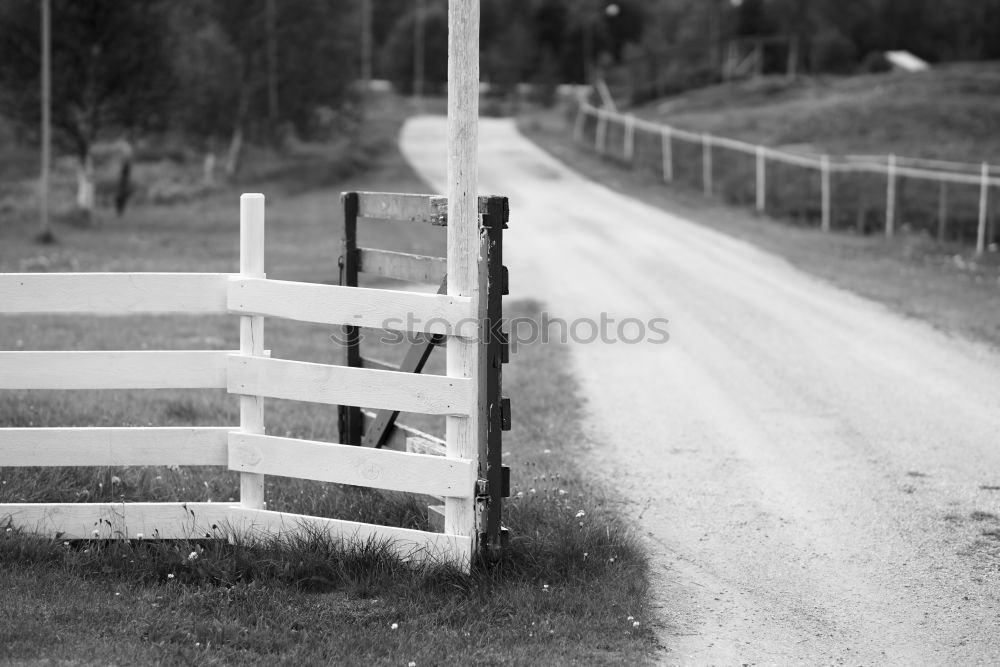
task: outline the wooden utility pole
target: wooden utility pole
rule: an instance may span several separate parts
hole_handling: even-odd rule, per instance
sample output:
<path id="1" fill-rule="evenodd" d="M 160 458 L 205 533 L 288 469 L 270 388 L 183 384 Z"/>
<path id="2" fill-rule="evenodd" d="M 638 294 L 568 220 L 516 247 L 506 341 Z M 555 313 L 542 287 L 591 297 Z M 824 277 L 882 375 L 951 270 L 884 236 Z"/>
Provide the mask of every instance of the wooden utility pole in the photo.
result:
<path id="1" fill-rule="evenodd" d="M 478 261 L 483 249 L 480 233 L 477 187 L 480 0 L 448 0 L 448 26 L 447 204 L 448 208 L 447 245 L 447 294 L 471 299 L 472 312 L 477 313 L 480 322 L 484 321 L 486 300 L 482 288 L 486 283 L 486 262 Z M 485 479 L 486 403 L 483 378 L 485 373 L 486 354 L 481 353 L 480 340 L 451 336 L 447 343 L 447 376 L 469 378 L 477 394 L 474 408 L 468 416 L 448 416 L 446 422 L 447 456 L 480 461 L 479 479 Z M 474 498 L 446 498 L 445 515 L 445 533 L 470 536 L 476 545 L 478 537 L 477 506 Z"/>
<path id="2" fill-rule="evenodd" d="M 39 194 L 40 216 L 40 229 L 38 240 L 43 243 L 50 243 L 55 240 L 51 229 L 49 205 L 51 154 L 51 23 L 50 0 L 41 0 L 41 102 L 41 160 Z"/>
<path id="3" fill-rule="evenodd" d="M 424 82 L 425 36 L 426 27 L 425 0 L 416 0 L 414 28 L 414 72 L 413 93 L 419 110 L 422 110 L 422 102 Z"/>
<path id="4" fill-rule="evenodd" d="M 372 9 L 371 0 L 362 0 L 361 34 L 361 78 L 364 94 L 370 90 L 372 75 Z"/>
<path id="5" fill-rule="evenodd" d="M 266 0 L 265 13 L 267 50 L 267 68 L 268 102 L 269 119 L 272 124 L 272 130 L 275 130 L 274 124 L 278 121 L 279 113 L 277 64 L 276 10 L 276 0 Z"/>

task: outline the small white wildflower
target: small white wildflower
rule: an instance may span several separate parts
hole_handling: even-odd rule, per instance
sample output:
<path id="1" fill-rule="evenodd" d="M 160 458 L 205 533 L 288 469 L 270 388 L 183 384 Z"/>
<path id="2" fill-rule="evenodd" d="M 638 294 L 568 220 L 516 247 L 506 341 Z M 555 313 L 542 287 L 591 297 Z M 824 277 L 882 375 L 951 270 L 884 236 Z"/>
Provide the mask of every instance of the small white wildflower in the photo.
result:
<path id="1" fill-rule="evenodd" d="M 63 546 L 68 547 L 70 546 L 70 542 L 68 541 L 64 541 L 63 544 Z"/>
<path id="2" fill-rule="evenodd" d="M 543 452 L 545 454 L 549 454 L 551 453 L 551 449 L 544 449 Z"/>
<path id="3" fill-rule="evenodd" d="M 542 590 L 548 591 L 549 589 L 549 585 L 547 584 L 543 584 L 542 588 L 544 589 Z"/>
<path id="4" fill-rule="evenodd" d="M 138 533 L 136 533 L 136 539 L 138 539 L 140 540 L 144 538 L 144 534 L 140 532 Z"/>
<path id="5" fill-rule="evenodd" d="M 195 645 L 196 647 L 200 647 L 201 645 L 201 643 L 200 642 L 196 642 Z"/>
<path id="6" fill-rule="evenodd" d="M 415 661 L 412 661 L 408 662 L 408 667 L 416 667 L 417 663 Z"/>
<path id="7" fill-rule="evenodd" d="M 536 489 L 535 488 L 531 488 L 528 492 L 533 494 L 536 493 Z"/>
<path id="8" fill-rule="evenodd" d="M 560 496 L 562 496 L 567 494 L 567 491 L 563 489 L 559 489 L 558 493 L 559 493 Z"/>
<path id="9" fill-rule="evenodd" d="M 97 529 L 95 529 L 92 531 L 92 535 L 95 537 L 99 537 L 100 533 L 101 532 Z"/>
<path id="10" fill-rule="evenodd" d="M 630 616 L 627 617 L 627 621 L 634 621 L 634 617 L 630 615 Z"/>
<path id="11" fill-rule="evenodd" d="M 399 626 L 398 623 L 392 623 L 390 627 L 393 630 L 397 630 Z"/>
<path id="12" fill-rule="evenodd" d="M 174 579 L 175 577 L 176 576 L 172 573 L 168 573 L 167 575 L 167 579 Z"/>
<path id="13" fill-rule="evenodd" d="M 590 552 L 584 552 L 583 555 L 584 559 L 586 559 L 588 557 L 589 553 Z"/>
<path id="14" fill-rule="evenodd" d="M 581 510 L 579 510 L 574 517 L 578 519 L 583 517 L 586 515 L 585 511 Z"/>
<path id="15" fill-rule="evenodd" d="M 122 594 L 119 592 L 115 592 L 115 596 L 119 596 Z"/>
<path id="16" fill-rule="evenodd" d="M 111 481 L 113 485 L 121 483 L 121 479 L 117 476 L 112 476 Z"/>
<path id="17" fill-rule="evenodd" d="M 190 561 L 194 561 L 198 559 L 200 555 L 195 551 L 193 551 L 189 554 L 188 559 Z"/>
<path id="18" fill-rule="evenodd" d="M 610 557 L 609 560 L 610 563 L 614 563 L 615 561 L 615 557 Z"/>
<path id="19" fill-rule="evenodd" d="M 634 622 L 633 623 L 633 628 L 637 628 L 640 626 L 640 622 L 636 621 Z"/>
<path id="20" fill-rule="evenodd" d="M 516 495 L 517 498 L 523 498 L 524 496 L 524 492 L 522 491 L 518 491 L 518 492 Z"/>
<path id="21" fill-rule="evenodd" d="M 5 531 L 6 533 L 10 533 L 12 532 L 12 528 L 8 527 Z"/>

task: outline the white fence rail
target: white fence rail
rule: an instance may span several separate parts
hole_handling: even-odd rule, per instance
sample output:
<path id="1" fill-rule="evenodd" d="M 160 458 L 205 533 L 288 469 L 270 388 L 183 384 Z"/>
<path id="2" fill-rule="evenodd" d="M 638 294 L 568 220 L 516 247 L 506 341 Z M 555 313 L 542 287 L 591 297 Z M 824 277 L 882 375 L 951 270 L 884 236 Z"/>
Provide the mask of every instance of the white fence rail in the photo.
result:
<path id="1" fill-rule="evenodd" d="M 72 539 L 145 536 L 166 538 L 238 535 L 279 537 L 304 530 L 325 530 L 344 540 L 386 539 L 404 558 L 450 560 L 468 569 L 477 529 L 473 512 L 463 512 L 465 523 L 450 515 L 447 534 L 264 511 L 264 475 L 285 476 L 439 496 L 465 507 L 474 501 L 479 470 L 476 442 L 458 448 L 448 440 L 443 456 L 265 436 L 264 397 L 444 415 L 452 419 L 469 419 L 479 405 L 473 378 L 429 375 L 272 359 L 264 352 L 263 329 L 265 316 L 331 324 L 395 328 L 478 340 L 480 322 L 469 297 L 275 281 L 264 279 L 264 196 L 244 195 L 241 200 L 241 274 L 0 274 L 0 313 L 167 313 L 232 314 L 241 318 L 240 350 L 128 351 L 0 351 L 0 389 L 226 389 L 241 399 L 239 427 L 143 428 L 0 428 L 0 466 L 217 465 L 241 473 L 240 503 L 147 503 L 1 504 L 0 521 Z M 365 213 L 444 222 L 442 198 L 390 195 L 381 199 L 385 206 Z M 422 268 L 436 278 L 446 268 L 435 263 Z M 416 272 L 419 264 L 411 257 L 404 262 Z M 480 347 L 473 345 L 472 356 L 475 364 Z"/>
<path id="2" fill-rule="evenodd" d="M 758 212 L 816 222 L 825 231 L 849 226 L 865 233 L 877 226 L 889 237 L 904 225 L 936 233 L 939 240 L 952 239 L 973 242 L 978 254 L 997 241 L 1000 231 L 991 197 L 1000 185 L 1000 166 L 892 156 L 807 154 L 787 151 L 706 133 L 696 133 L 579 102 L 573 127 L 574 138 L 580 143 L 591 142 L 597 153 L 658 172 L 666 183 L 684 182 L 703 191 L 706 196 L 718 196 L 755 207 Z M 918 187 L 905 187 L 906 181 L 920 181 Z M 939 184 L 937 188 L 927 188 L 928 181 Z"/>

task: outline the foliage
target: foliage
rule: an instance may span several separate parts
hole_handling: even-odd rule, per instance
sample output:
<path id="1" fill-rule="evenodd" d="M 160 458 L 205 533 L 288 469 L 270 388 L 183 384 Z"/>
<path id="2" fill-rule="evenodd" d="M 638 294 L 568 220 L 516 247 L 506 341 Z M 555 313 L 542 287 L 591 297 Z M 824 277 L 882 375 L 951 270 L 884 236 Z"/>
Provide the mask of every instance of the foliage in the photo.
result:
<path id="1" fill-rule="evenodd" d="M 52 121 L 56 140 L 83 158 L 87 156 L 94 141 L 106 130 L 160 128 L 168 121 L 163 112 L 164 104 L 172 89 L 173 80 L 162 26 L 166 19 L 166 4 L 158 0 L 122 3 L 115 0 L 52 0 Z M 40 117 L 40 9 L 37 0 L 10 0 L 0 5 L 0 109 L 4 115 L 26 128 L 36 128 Z"/>

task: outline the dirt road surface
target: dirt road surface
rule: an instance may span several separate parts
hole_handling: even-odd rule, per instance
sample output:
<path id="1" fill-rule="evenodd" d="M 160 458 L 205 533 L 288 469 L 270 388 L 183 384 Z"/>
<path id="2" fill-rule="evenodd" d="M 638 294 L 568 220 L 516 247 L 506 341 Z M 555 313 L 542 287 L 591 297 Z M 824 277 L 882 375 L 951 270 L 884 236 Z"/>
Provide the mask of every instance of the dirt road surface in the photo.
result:
<path id="1" fill-rule="evenodd" d="M 593 445 L 587 463 L 627 499 L 625 510 L 648 536 L 653 557 L 664 664 L 997 664 L 1000 660 L 1000 406 L 1000 354 L 945 334 L 805 275 L 772 255 L 589 182 L 521 137 L 509 120 L 482 120 L 480 132 L 480 191 L 510 196 L 512 214 L 504 255 L 511 274 L 512 298 L 539 298 L 555 318 L 669 318 L 668 344 L 571 343 L 576 372 L 584 390 Z M 435 190 L 445 190 L 445 121 L 438 116 L 410 120 L 401 136 L 404 154 Z M 578 324 L 578 338 L 589 338 L 591 327 Z M 628 324 L 624 337 L 634 340 L 638 325 Z"/>

